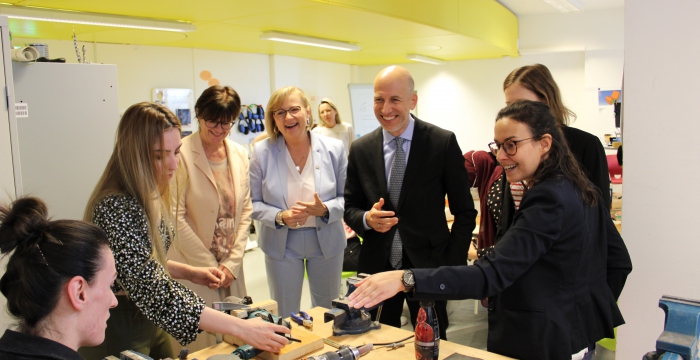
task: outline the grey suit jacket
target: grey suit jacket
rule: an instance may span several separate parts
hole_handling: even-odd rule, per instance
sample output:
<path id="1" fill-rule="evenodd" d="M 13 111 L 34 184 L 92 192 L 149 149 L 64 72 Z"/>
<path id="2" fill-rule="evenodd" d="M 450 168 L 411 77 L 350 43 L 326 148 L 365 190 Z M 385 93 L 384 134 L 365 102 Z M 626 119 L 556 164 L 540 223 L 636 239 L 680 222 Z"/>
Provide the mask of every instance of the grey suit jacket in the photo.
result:
<path id="1" fill-rule="evenodd" d="M 294 205 L 288 202 L 286 156 L 287 150 L 284 138 L 280 136 L 277 140 L 267 139 L 256 144 L 250 161 L 250 183 L 253 206 L 252 218 L 260 221 L 262 225 L 259 234 L 260 248 L 270 257 L 280 260 L 284 258 L 288 228 L 277 225 L 275 219 L 277 213 Z M 343 196 L 347 167 L 347 159 L 342 141 L 310 133 L 311 141 L 315 188 L 321 199 L 330 211 L 327 223 L 319 217 L 316 221 L 316 228 L 321 250 L 326 259 L 344 251 L 346 240 L 342 220 L 345 200 Z"/>

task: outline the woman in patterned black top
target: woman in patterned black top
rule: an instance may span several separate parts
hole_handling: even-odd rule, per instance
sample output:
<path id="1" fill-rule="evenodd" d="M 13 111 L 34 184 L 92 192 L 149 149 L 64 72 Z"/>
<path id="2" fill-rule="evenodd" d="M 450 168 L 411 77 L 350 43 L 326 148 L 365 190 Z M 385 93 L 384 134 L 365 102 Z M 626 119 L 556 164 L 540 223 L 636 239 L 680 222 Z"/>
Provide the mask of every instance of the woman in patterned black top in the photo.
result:
<path id="1" fill-rule="evenodd" d="M 179 163 L 181 125 L 177 117 L 162 105 L 144 102 L 131 106 L 124 114 L 119 124 L 114 151 L 88 203 L 84 219 L 94 222 L 106 232 L 115 258 L 118 275 L 113 290 L 117 295 L 119 305 L 110 311 L 105 342 L 97 347 L 80 349 L 80 353 L 88 359 L 99 359 L 127 350 L 134 350 L 155 358 L 175 357 L 166 332 L 184 345 L 194 340 L 201 330 L 235 335 L 257 348 L 268 351 L 279 351 L 288 341 L 274 332 L 289 333 L 288 328 L 260 320 L 244 320 L 229 316 L 206 307 L 203 300 L 172 278 L 184 279 L 213 288 L 219 288 L 222 274 L 216 267 L 200 268 L 168 260 L 165 255 L 174 236 L 170 199 L 168 185 Z"/>

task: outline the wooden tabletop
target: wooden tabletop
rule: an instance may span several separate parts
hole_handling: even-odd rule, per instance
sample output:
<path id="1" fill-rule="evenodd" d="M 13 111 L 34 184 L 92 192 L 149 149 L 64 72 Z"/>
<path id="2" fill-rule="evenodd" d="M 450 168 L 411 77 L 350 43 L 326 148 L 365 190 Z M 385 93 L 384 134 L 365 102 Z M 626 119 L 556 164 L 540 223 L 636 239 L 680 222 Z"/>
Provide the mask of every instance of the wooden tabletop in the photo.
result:
<path id="1" fill-rule="evenodd" d="M 380 329 L 357 335 L 348 335 L 340 337 L 332 336 L 332 323 L 323 323 L 324 313 L 328 310 L 319 306 L 306 312 L 314 318 L 313 333 L 318 336 L 329 339 L 343 345 L 358 346 L 368 343 L 383 343 L 396 342 L 414 334 L 411 332 L 382 324 Z M 444 359 L 455 353 L 472 357 L 477 359 L 488 360 L 511 359 L 504 356 L 446 341 L 440 341 L 440 348 L 439 359 Z M 378 346 L 372 351 L 361 358 L 364 360 L 411 359 L 415 359 L 414 344 L 410 338 L 404 347 L 393 350 Z M 222 343 L 190 354 L 188 359 L 204 360 L 213 355 L 230 353 L 235 350 L 234 346 L 226 343 Z M 324 343 L 324 348 L 305 356 L 317 355 L 338 350 Z M 305 328 L 292 322 L 292 335 L 298 332 L 309 332 Z"/>

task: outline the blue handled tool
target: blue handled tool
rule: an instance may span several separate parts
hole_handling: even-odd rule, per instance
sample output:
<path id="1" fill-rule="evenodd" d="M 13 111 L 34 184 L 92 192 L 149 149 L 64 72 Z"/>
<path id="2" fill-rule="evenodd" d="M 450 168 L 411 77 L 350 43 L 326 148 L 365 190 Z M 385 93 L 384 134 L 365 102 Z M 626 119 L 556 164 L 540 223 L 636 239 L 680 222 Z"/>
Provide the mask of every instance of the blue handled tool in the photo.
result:
<path id="1" fill-rule="evenodd" d="M 299 311 L 299 313 L 291 313 L 291 319 L 296 323 L 299 325 L 303 326 L 310 330 L 313 330 L 313 318 L 307 313 L 303 311 Z"/>

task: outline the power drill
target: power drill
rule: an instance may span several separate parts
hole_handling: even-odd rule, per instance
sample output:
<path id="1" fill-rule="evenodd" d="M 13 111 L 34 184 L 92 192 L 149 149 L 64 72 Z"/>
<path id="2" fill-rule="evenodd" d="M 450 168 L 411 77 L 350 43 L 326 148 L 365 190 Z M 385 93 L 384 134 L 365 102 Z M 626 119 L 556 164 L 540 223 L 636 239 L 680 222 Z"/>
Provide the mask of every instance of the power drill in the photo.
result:
<path id="1" fill-rule="evenodd" d="M 361 346 L 357 348 L 350 346 L 342 346 L 336 351 L 332 351 L 319 355 L 317 355 L 306 358 L 306 360 L 354 360 L 358 359 L 369 352 L 373 349 L 373 344 L 367 344 Z"/>

